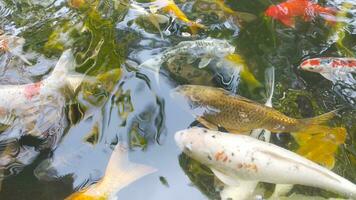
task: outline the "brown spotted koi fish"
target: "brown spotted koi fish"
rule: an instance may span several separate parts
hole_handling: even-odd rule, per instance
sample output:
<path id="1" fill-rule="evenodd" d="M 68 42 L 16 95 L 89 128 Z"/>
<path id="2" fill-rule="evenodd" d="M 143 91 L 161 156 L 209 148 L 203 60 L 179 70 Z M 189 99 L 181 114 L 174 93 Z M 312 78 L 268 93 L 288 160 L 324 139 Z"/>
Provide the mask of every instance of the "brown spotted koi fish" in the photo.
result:
<path id="1" fill-rule="evenodd" d="M 275 133 L 288 132 L 297 132 L 314 127 L 317 125 L 322 124 L 334 117 L 336 110 L 313 118 L 299 119 L 289 117 L 278 111 L 272 108 L 234 94 L 220 88 L 192 85 L 184 85 L 176 88 L 171 93 L 173 98 L 181 99 L 188 104 L 189 110 L 197 119 L 200 122 L 210 129 L 215 129 L 221 127 L 232 133 L 239 133 L 237 134 L 247 133 L 254 129 L 265 129 Z"/>

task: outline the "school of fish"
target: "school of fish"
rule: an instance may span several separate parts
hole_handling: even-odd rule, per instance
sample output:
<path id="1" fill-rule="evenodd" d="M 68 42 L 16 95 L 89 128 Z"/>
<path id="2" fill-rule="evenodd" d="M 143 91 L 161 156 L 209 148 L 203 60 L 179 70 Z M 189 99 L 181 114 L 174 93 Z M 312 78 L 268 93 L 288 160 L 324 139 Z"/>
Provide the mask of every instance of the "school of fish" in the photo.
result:
<path id="1" fill-rule="evenodd" d="M 265 85 L 259 80 L 255 65 L 246 61 L 245 57 L 237 51 L 233 41 L 210 36 L 202 38 L 196 36 L 210 28 L 200 20 L 188 17 L 181 6 L 173 0 L 156 0 L 143 3 L 132 1 L 122 2 L 136 18 L 142 17 L 147 19 L 158 32 L 161 41 L 166 41 L 167 33 L 161 26 L 176 20 L 188 27 L 187 39 L 179 42 L 172 42 L 171 46 L 157 48 L 154 55 L 135 66 L 136 73 L 153 73 L 157 86 L 164 84 L 160 80 L 164 67 L 180 60 L 195 66 L 197 70 L 213 72 L 223 80 L 226 76 L 230 78 L 227 89 L 214 86 L 179 84 L 175 87 L 171 87 L 170 97 L 177 105 L 181 105 L 202 127 L 185 128 L 167 136 L 174 141 L 181 152 L 208 168 L 224 186 L 219 192 L 221 199 L 243 200 L 256 199 L 284 199 L 286 194 L 292 190 L 295 184 L 321 189 L 347 198 L 356 199 L 356 184 L 332 171 L 337 161 L 335 157 L 340 145 L 344 144 L 348 135 L 345 127 L 331 125 L 330 121 L 337 116 L 341 109 L 331 110 L 323 114 L 308 118 L 289 116 L 278 110 L 272 103 L 277 73 L 273 67 L 267 69 L 265 75 Z M 77 63 L 75 51 L 69 48 L 62 52 L 56 64 L 48 75 L 44 75 L 39 81 L 27 84 L 11 85 L 0 85 L 0 123 L 12 127 L 21 128 L 21 137 L 27 135 L 45 139 L 52 127 L 65 115 L 68 99 L 80 90 L 83 84 L 97 84 L 98 78 L 76 72 Z M 107 144 L 112 150 L 105 172 L 99 180 L 74 192 L 64 199 L 69 200 L 100 199 L 118 199 L 117 193 L 137 180 L 159 171 L 156 167 L 129 162 L 130 148 L 120 136 L 115 146 Z M 296 29 L 299 23 L 310 23 L 320 18 L 331 27 L 337 25 L 340 11 L 335 8 L 321 5 L 309 0 L 288 0 L 278 4 L 268 6 L 262 15 L 269 20 L 276 20 L 288 29 Z M 299 62 L 298 70 L 304 75 L 310 72 L 318 73 L 333 84 L 340 83 L 356 86 L 356 57 L 309 57 Z M 33 65 L 33 61 L 27 57 L 24 47 L 26 40 L 20 36 L 0 33 L 0 56 L 18 58 L 27 66 Z M 222 0 L 213 0 L 214 4 L 238 27 L 243 26 L 234 20 L 245 17 L 250 21 L 258 19 L 255 15 L 236 11 Z M 266 88 L 266 102 L 262 103 L 237 94 L 240 79 L 247 87 L 250 93 Z M 271 143 L 273 135 L 291 134 L 298 147 L 294 150 Z M 68 0 L 69 7 L 73 9 L 82 9 L 98 2 L 87 0 Z M 271 197 L 266 197 L 258 188 L 259 183 L 267 183 L 277 185 Z M 41 170 L 35 170 L 35 176 L 40 180 Z M 12 135 L 0 135 L 0 139 L 10 139 Z M 313 198 L 304 196 L 299 199 Z"/>

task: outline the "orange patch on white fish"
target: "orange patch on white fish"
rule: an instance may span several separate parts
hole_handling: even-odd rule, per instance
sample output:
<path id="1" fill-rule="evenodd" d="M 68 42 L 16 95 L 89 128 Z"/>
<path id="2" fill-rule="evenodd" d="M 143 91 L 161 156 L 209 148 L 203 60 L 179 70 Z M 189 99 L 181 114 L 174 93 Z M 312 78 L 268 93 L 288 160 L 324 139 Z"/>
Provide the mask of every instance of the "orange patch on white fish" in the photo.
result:
<path id="1" fill-rule="evenodd" d="M 38 82 L 36 83 L 35 83 L 27 85 L 26 86 L 24 90 L 24 94 L 27 99 L 30 100 L 34 97 L 40 94 L 40 90 L 42 85 L 42 82 Z"/>

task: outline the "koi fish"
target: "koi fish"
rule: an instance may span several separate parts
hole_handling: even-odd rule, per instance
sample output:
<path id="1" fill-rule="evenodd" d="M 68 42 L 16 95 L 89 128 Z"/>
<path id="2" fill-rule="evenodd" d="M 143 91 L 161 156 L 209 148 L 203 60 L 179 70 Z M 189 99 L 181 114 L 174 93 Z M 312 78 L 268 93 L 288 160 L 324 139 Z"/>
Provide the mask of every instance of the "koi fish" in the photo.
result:
<path id="1" fill-rule="evenodd" d="M 167 23 L 169 20 L 169 18 L 163 15 L 157 14 L 156 15 L 155 10 L 153 10 L 150 12 L 146 11 L 146 9 L 140 6 L 134 2 L 133 1 L 130 5 L 130 6 L 134 11 L 138 12 L 140 16 L 147 17 L 147 18 L 152 24 L 159 32 L 162 39 L 163 39 L 163 34 L 160 27 L 160 24 Z"/>
<path id="2" fill-rule="evenodd" d="M 162 64 L 173 59 L 178 55 L 186 55 L 190 57 L 192 61 L 199 58 L 201 60 L 199 64 L 199 68 L 202 68 L 206 66 L 215 58 L 222 58 L 230 54 L 234 53 L 235 47 L 231 45 L 225 40 L 216 39 L 210 38 L 205 39 L 192 41 L 184 41 L 171 48 L 166 50 L 160 54 L 146 61 L 139 66 L 139 68 L 148 68 L 156 73 L 156 78 L 157 82 L 159 79 L 158 77 L 160 68 Z"/>
<path id="3" fill-rule="evenodd" d="M 157 0 L 153 2 L 152 1 L 152 6 L 156 7 L 157 8 L 150 7 L 153 9 L 162 9 L 163 11 L 168 13 L 174 16 L 181 21 L 187 24 L 189 27 L 191 31 L 191 33 L 195 35 L 198 31 L 198 29 L 203 29 L 206 27 L 205 26 L 201 24 L 190 20 L 184 13 L 175 3 L 173 0 Z"/>
<path id="4" fill-rule="evenodd" d="M 75 61 L 70 49 L 63 53 L 50 76 L 39 82 L 21 85 L 0 85 L 0 93 L 2 94 L 0 97 L 0 121 L 4 124 L 10 124 L 17 122 L 24 127 L 26 133 L 33 135 L 40 135 L 53 125 L 62 115 L 62 109 L 64 106 L 65 101 L 64 97 L 61 93 L 62 89 L 67 86 L 71 92 L 76 91 L 76 90 L 85 78 L 81 75 L 73 73 Z M 42 109 L 46 112 L 45 118 L 39 117 Z"/>
<path id="5" fill-rule="evenodd" d="M 221 127 L 232 133 L 245 134 L 254 129 L 266 129 L 272 132 L 278 133 L 285 132 L 296 132 L 304 130 L 326 122 L 335 116 L 336 110 L 313 118 L 299 119 L 289 117 L 274 109 L 229 92 L 224 89 L 204 86 L 188 85 L 184 85 L 178 87 L 171 92 L 172 97 L 187 103 L 190 111 L 197 119 L 201 123 L 207 127 L 216 130 Z"/>
<path id="6" fill-rule="evenodd" d="M 336 18 L 335 16 L 337 12 L 334 8 L 324 7 L 321 6 L 308 0 L 287 0 L 287 1 L 279 4 L 270 6 L 265 12 L 266 15 L 273 18 L 273 19 L 278 20 L 285 25 L 289 27 L 295 27 L 295 17 L 302 17 L 305 21 L 309 21 L 313 20 L 317 16 L 321 16 L 326 20 L 330 22 L 335 22 Z"/>
<path id="7" fill-rule="evenodd" d="M 95 199 L 110 199 L 114 197 L 115 193 L 127 186 L 133 182 L 143 177 L 152 173 L 156 172 L 157 170 L 151 167 L 145 165 L 133 163 L 129 161 L 127 152 L 127 148 L 120 144 L 118 144 L 115 148 L 111 156 L 106 169 L 104 177 L 97 183 L 88 187 L 82 191 L 79 191 L 69 196 L 64 200 L 72 200 Z"/>
<path id="8" fill-rule="evenodd" d="M 314 58 L 303 61 L 299 67 L 301 69 L 307 71 L 319 73 L 324 77 L 334 83 L 338 81 L 348 81 L 353 79 L 351 74 L 356 74 L 356 59 L 352 58 L 342 58 L 330 57 L 327 57 L 323 58 Z"/>
<path id="9" fill-rule="evenodd" d="M 220 194 L 223 199 L 239 199 L 237 200 L 251 199 L 258 182 L 264 182 L 276 184 L 296 184 L 320 188 L 353 198 L 356 198 L 356 185 L 331 171 L 297 154 L 270 143 L 267 143 L 245 135 L 237 135 L 208 130 L 203 128 L 191 128 L 186 130 L 178 131 L 175 135 L 175 140 L 177 145 L 185 154 L 209 167 L 216 176 L 220 180 L 226 185 Z M 235 191 L 235 195 L 232 196 L 231 190 Z"/>
<path id="10" fill-rule="evenodd" d="M 4 53 L 8 52 L 13 55 L 18 57 L 26 63 L 26 64 L 31 65 L 33 64 L 27 60 L 28 59 L 23 56 L 23 46 L 25 43 L 25 39 L 20 37 L 4 34 L 2 35 L 0 35 L 0 52 L 4 52 Z"/>

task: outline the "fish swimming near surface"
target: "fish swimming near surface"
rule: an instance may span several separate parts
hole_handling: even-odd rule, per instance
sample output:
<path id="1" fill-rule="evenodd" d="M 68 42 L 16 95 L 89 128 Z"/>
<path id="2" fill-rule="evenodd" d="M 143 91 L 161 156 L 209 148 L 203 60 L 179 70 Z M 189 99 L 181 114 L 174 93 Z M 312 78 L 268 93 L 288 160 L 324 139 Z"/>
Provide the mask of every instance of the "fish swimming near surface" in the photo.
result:
<path id="1" fill-rule="evenodd" d="M 205 26 L 197 22 L 191 21 L 184 13 L 175 3 L 173 0 L 157 0 L 153 2 L 152 3 L 152 10 L 162 9 L 165 12 L 169 13 L 174 16 L 181 21 L 187 24 L 189 27 L 191 31 L 191 33 L 195 35 L 198 31 L 199 29 L 203 29 L 206 27 Z"/>
<path id="2" fill-rule="evenodd" d="M 27 64 L 29 65 L 33 65 L 32 64 L 23 54 L 23 46 L 25 43 L 25 39 L 23 38 L 11 35 L 3 34 L 4 35 L 0 35 L 0 52 L 7 53 L 7 52 L 17 57 L 18 57 Z"/>
<path id="3" fill-rule="evenodd" d="M 243 97 L 236 95 L 225 90 L 224 89 L 204 86 L 188 85 L 184 85 L 178 87 L 171 92 L 172 97 L 178 100 L 182 100 L 188 104 L 188 109 L 197 119 L 200 122 L 210 129 L 217 129 L 221 127 L 230 132 L 240 134 L 246 134 L 252 130 L 260 128 L 269 130 L 269 131 L 277 133 L 286 132 L 296 132 L 313 127 L 317 125 L 325 123 L 336 115 L 336 110 L 313 118 L 299 119 L 289 117 L 274 109 Z"/>
<path id="4" fill-rule="evenodd" d="M 79 191 L 69 196 L 64 200 L 76 200 L 93 199 L 101 200 L 110 199 L 114 198 L 115 193 L 135 181 L 149 174 L 153 173 L 158 170 L 151 167 L 140 164 L 131 163 L 128 158 L 127 150 L 128 149 L 121 144 L 118 144 L 115 148 L 111 156 L 106 169 L 105 173 L 103 177 L 99 182 L 95 184 L 90 186 L 82 191 Z"/>
<path id="5" fill-rule="evenodd" d="M 356 185 L 342 177 L 327 169 L 322 167 L 315 163 L 292 152 L 270 143 L 267 143 L 248 136 L 231 134 L 200 128 L 193 128 L 179 131 L 175 135 L 175 140 L 180 149 L 187 155 L 196 160 L 209 167 L 218 178 L 226 185 L 220 194 L 223 199 L 234 199 L 238 200 L 251 199 L 258 182 L 263 182 L 277 184 L 296 184 L 320 188 L 353 198 L 356 198 Z M 230 191 L 236 191 L 234 196 Z"/>
<path id="6" fill-rule="evenodd" d="M 168 49 L 154 57 L 142 63 L 138 68 L 146 68 L 151 70 L 156 73 L 156 78 L 157 82 L 160 68 L 162 64 L 168 61 L 172 60 L 178 55 L 186 55 L 194 61 L 196 59 L 201 59 L 199 64 L 199 68 L 202 68 L 206 66 L 215 58 L 223 58 L 228 55 L 234 53 L 235 47 L 230 44 L 225 40 L 216 39 L 212 38 L 206 38 L 206 39 L 191 41 L 184 41 L 169 49 Z"/>
<path id="7" fill-rule="evenodd" d="M 284 2 L 277 5 L 270 5 L 265 12 L 266 15 L 274 19 L 279 21 L 285 25 L 289 27 L 295 27 L 295 17 L 302 17 L 304 21 L 312 21 L 317 16 L 321 16 L 327 21 L 332 23 L 336 21 L 335 15 L 337 14 L 337 10 L 333 8 L 327 7 L 323 7 L 309 0 L 288 0 Z"/>
<path id="8" fill-rule="evenodd" d="M 0 122 L 3 124 L 14 124 L 21 126 L 26 134 L 36 135 L 40 135 L 53 125 L 62 115 L 62 111 L 65 101 L 64 95 L 60 91 L 68 87 L 69 91 L 74 92 L 84 80 L 89 80 L 89 78 L 85 78 L 84 75 L 74 73 L 75 62 L 71 50 L 66 50 L 60 58 L 52 72 L 48 77 L 39 82 L 21 85 L 0 85 Z M 42 112 L 45 112 L 44 117 L 40 117 Z"/>
<path id="9" fill-rule="evenodd" d="M 334 83 L 338 81 L 350 81 L 354 80 L 353 84 L 356 84 L 356 82 L 354 78 L 353 80 L 352 74 L 356 74 L 356 59 L 352 58 L 345 58 L 329 57 L 325 57 L 323 58 L 314 58 L 303 61 L 299 67 L 301 69 L 307 71 L 319 73 L 324 77 Z"/>
<path id="10" fill-rule="evenodd" d="M 160 27 L 160 24 L 167 23 L 169 20 L 169 18 L 163 15 L 155 13 L 156 12 L 155 10 L 149 11 L 146 10 L 146 9 L 135 2 L 131 2 L 129 6 L 142 17 L 144 17 L 148 19 L 152 24 L 159 32 L 162 39 L 163 39 L 163 34 Z"/>

